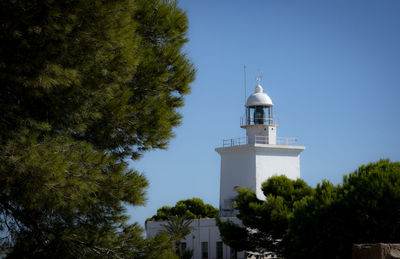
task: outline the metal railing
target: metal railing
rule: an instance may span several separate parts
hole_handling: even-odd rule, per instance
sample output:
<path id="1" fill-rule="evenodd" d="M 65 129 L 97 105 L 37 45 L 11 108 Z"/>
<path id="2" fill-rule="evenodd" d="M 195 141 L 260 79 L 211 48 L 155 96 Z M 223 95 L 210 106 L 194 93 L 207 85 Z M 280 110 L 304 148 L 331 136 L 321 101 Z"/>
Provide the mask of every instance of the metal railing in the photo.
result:
<path id="1" fill-rule="evenodd" d="M 276 144 L 279 145 L 296 145 L 297 143 L 297 138 L 293 137 L 277 137 L 276 140 Z"/>
<path id="2" fill-rule="evenodd" d="M 274 139 L 269 140 L 268 136 L 255 136 L 254 139 L 250 139 L 247 137 L 238 138 L 226 139 L 223 140 L 223 147 L 228 147 L 245 145 L 250 144 L 257 144 L 276 145 L 296 145 L 297 143 L 297 138 L 293 137 L 276 137 L 275 142 Z"/>
<path id="3" fill-rule="evenodd" d="M 261 118 L 251 116 L 249 117 L 243 117 L 243 115 L 240 119 L 240 126 L 257 125 L 279 125 L 279 118 L 277 117 L 269 118 L 265 117 L 261 117 Z"/>
<path id="4" fill-rule="evenodd" d="M 244 145 L 248 144 L 247 139 L 247 137 L 243 137 L 241 138 L 225 139 L 223 141 L 223 147 L 227 147 L 236 146 Z"/>

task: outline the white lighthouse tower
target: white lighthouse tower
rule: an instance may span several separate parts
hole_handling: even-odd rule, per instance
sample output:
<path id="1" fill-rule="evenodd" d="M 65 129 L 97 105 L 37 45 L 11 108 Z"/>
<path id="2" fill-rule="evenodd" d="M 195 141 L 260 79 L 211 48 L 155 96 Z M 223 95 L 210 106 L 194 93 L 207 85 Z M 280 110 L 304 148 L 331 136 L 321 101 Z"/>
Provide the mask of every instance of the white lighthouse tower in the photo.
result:
<path id="1" fill-rule="evenodd" d="M 221 220 L 228 220 L 240 225 L 241 221 L 235 216 L 236 212 L 233 207 L 233 200 L 237 193 L 236 188 L 239 186 L 251 188 L 256 194 L 259 199 L 265 199 L 261 189 L 261 184 L 273 175 L 285 175 L 292 179 L 300 178 L 300 154 L 306 147 L 298 146 L 295 138 L 287 138 L 277 137 L 278 120 L 273 113 L 274 104 L 269 96 L 264 92 L 259 82 L 255 89 L 255 93 L 249 96 L 245 105 L 245 115 L 241 121 L 241 128 L 246 129 L 246 137 L 242 138 L 224 140 L 222 147 L 214 149 L 221 155 L 220 200 L 220 212 Z M 210 258 L 225 259 L 235 258 L 239 259 L 252 258 L 259 258 L 260 254 L 244 251 L 237 251 L 223 243 L 215 219 L 202 218 L 193 220 L 191 224 L 193 231 L 180 241 L 182 247 L 194 250 L 193 259 L 212 259 Z M 153 236 L 164 229 L 166 221 L 148 221 L 146 225 L 147 236 Z"/>
<path id="2" fill-rule="evenodd" d="M 273 175 L 285 175 L 289 178 L 296 179 L 300 177 L 300 153 L 306 148 L 303 146 L 298 146 L 296 138 L 287 138 L 277 137 L 278 118 L 274 117 L 273 110 L 274 105 L 271 99 L 263 90 L 262 86 L 258 83 L 253 94 L 249 96 L 245 105 L 245 115 L 241 121 L 241 128 L 246 129 L 246 137 L 242 138 L 223 140 L 223 147 L 214 149 L 221 155 L 220 202 L 220 213 L 222 217 L 230 217 L 236 215 L 233 206 L 233 199 L 237 195 L 236 188 L 239 186 L 251 188 L 256 194 L 259 199 L 265 199 L 261 189 L 261 184 Z"/>

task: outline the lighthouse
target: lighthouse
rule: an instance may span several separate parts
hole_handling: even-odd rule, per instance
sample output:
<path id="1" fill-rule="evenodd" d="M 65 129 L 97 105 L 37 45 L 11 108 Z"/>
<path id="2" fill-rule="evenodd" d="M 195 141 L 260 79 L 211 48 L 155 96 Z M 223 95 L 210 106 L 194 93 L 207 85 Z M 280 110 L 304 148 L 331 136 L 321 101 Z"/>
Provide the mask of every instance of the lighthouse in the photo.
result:
<path id="1" fill-rule="evenodd" d="M 223 146 L 215 149 L 221 157 L 220 180 L 220 217 L 234 217 L 236 213 L 233 207 L 233 200 L 237 193 L 236 189 L 240 186 L 250 188 L 256 193 L 257 198 L 262 199 L 266 199 L 261 189 L 262 183 L 272 176 L 277 175 L 285 175 L 291 179 L 295 179 L 300 178 L 300 153 L 306 148 L 303 146 L 298 146 L 296 138 L 282 137 L 277 137 L 277 130 L 279 122 L 278 118 L 274 114 L 274 104 L 259 82 L 256 87 L 254 93 L 249 96 L 245 104 L 245 114 L 241 119 L 241 123 L 240 127 L 246 130 L 246 137 L 233 139 L 227 139 L 223 141 Z"/>
<path id="2" fill-rule="evenodd" d="M 285 174 L 288 178 L 295 179 L 300 177 L 300 154 L 306 147 L 297 145 L 297 138 L 278 137 L 277 130 L 279 123 L 278 117 L 274 113 L 274 105 L 271 99 L 264 91 L 259 80 L 253 93 L 247 99 L 244 109 L 245 113 L 241 120 L 240 127 L 246 131 L 246 137 L 223 140 L 223 146 L 215 149 L 221 157 L 220 178 L 220 220 L 228 220 L 240 226 L 241 222 L 236 216 L 237 212 L 232 204 L 239 186 L 251 188 L 259 199 L 265 199 L 261 189 L 262 183 L 272 176 Z M 239 259 L 252 258 L 259 258 L 260 254 L 249 251 L 238 251 L 223 243 L 217 224 L 215 219 L 202 218 L 193 220 L 191 224 L 192 232 L 180 241 L 180 246 L 194 250 L 193 259 L 211 258 L 224 259 L 235 258 Z M 164 229 L 165 221 L 150 221 L 146 223 L 147 236 L 153 236 Z"/>

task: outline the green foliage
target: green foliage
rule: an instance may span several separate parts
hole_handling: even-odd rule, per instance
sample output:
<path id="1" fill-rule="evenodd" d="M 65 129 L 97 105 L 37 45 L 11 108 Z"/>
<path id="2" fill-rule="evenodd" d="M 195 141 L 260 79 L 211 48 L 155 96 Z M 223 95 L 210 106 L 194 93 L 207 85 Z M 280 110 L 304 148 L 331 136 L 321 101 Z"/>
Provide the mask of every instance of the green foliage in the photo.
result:
<path id="1" fill-rule="evenodd" d="M 220 231 L 224 242 L 238 249 L 262 252 L 271 251 L 288 258 L 351 258 L 351 246 L 356 243 L 399 242 L 400 238 L 400 163 L 387 160 L 381 160 L 361 167 L 354 172 L 343 178 L 343 184 L 335 186 L 328 181 L 324 181 L 315 188 L 311 188 L 300 180 L 290 180 L 283 176 L 269 178 L 263 185 L 263 191 L 267 198 L 265 201 L 258 200 L 253 192 L 247 189 L 240 189 L 236 200 L 236 206 L 239 211 L 238 217 L 242 220 L 243 226 L 236 225 L 230 222 L 225 222 L 219 225 Z"/>
<path id="2" fill-rule="evenodd" d="M 387 160 L 380 161 L 361 166 L 354 172 L 343 178 L 343 184 L 336 187 L 329 183 L 324 182 L 316 187 L 316 195 L 305 200 L 298 204 L 289 228 L 285 238 L 287 244 L 285 252 L 288 258 L 351 258 L 351 252 L 352 244 L 359 243 L 399 243 L 400 236 L 400 163 Z"/>
<path id="3" fill-rule="evenodd" d="M 26 0 L 16 1 L 6 0 L 0 2 L 0 125 L 0 242 L 2 250 L 8 257 L 58 257 L 69 258 L 92 257 L 137 257 L 150 258 L 143 251 L 156 253 L 141 236 L 142 229 L 135 224 L 128 225 L 124 204 L 141 205 L 145 202 L 145 189 L 148 185 L 144 176 L 128 168 L 126 158 L 138 158 L 143 151 L 153 148 L 165 148 L 169 139 L 173 136 L 172 129 L 180 123 L 180 116 L 176 109 L 183 105 L 183 98 L 190 91 L 189 84 L 195 79 L 193 66 L 181 49 L 186 40 L 187 22 L 185 13 L 179 9 L 175 1 L 151 0 L 133 0 L 99 1 L 92 0 L 30 1 Z M 160 248 L 166 259 L 171 247 L 168 241 L 168 248 Z M 157 237 L 161 247 L 165 237 Z"/>
<path id="4" fill-rule="evenodd" d="M 179 258 L 182 259 L 192 259 L 194 254 L 194 250 L 192 249 L 186 249 L 188 248 L 182 249 L 182 247 L 179 251 Z"/>
<path id="5" fill-rule="evenodd" d="M 147 219 L 146 221 L 161 221 L 168 220 L 172 216 L 184 216 L 188 219 L 209 218 L 217 218 L 219 210 L 215 208 L 210 204 L 206 204 L 199 198 L 190 198 L 192 199 L 182 200 L 177 202 L 174 207 L 164 206 L 157 210 L 157 214 L 152 217 Z"/>
<path id="6" fill-rule="evenodd" d="M 163 227 L 165 231 L 170 237 L 170 238 L 178 240 L 178 241 L 185 238 L 188 234 L 190 234 L 193 229 L 191 226 L 190 226 L 193 220 L 189 219 L 188 218 L 188 217 L 184 215 L 185 216 L 172 216 L 167 219 L 167 223 L 163 225 Z"/>
<path id="7" fill-rule="evenodd" d="M 250 240 L 247 229 L 244 227 L 240 226 L 229 220 L 224 221 L 220 218 L 217 218 L 217 225 L 221 234 L 221 238 L 224 243 L 229 245 L 229 246 L 233 247 L 238 251 L 248 250 L 249 251 L 255 251 L 257 248 L 254 243 Z"/>
<path id="8" fill-rule="evenodd" d="M 238 195 L 235 199 L 235 206 L 239 213 L 237 216 L 242 222 L 244 226 L 240 226 L 228 221 L 228 222 L 219 221 L 218 225 L 223 239 L 225 243 L 239 250 L 246 250 L 264 252 L 278 252 L 282 249 L 280 240 L 287 229 L 289 218 L 292 214 L 294 203 L 306 196 L 312 194 L 312 189 L 302 179 L 291 180 L 284 176 L 273 176 L 266 181 L 262 186 L 263 193 L 267 197 L 265 201 L 258 200 L 254 192 L 250 189 L 238 188 Z M 234 236 L 236 231 L 238 239 Z"/>
<path id="9" fill-rule="evenodd" d="M 134 258 L 143 259 L 152 259 L 156 258 L 165 259 L 177 259 L 180 257 L 175 253 L 173 252 L 174 248 L 173 243 L 169 242 L 171 241 L 169 236 L 164 232 L 161 232 L 151 238 L 147 238 L 144 243 L 144 248 L 143 248 L 141 253 Z"/>
<path id="10" fill-rule="evenodd" d="M 193 258 L 193 250 L 187 249 L 182 249 L 180 246 L 180 241 L 190 234 L 193 229 L 190 225 L 194 219 L 205 218 L 217 218 L 219 211 L 210 204 L 206 204 L 199 198 L 193 198 L 189 199 L 183 200 L 177 202 L 174 207 L 164 206 L 157 210 L 157 214 L 152 217 L 147 219 L 146 222 L 151 221 L 166 221 L 166 224 L 163 225 L 165 234 L 166 232 L 174 244 L 174 250 L 177 255 L 182 259 L 189 258 Z"/>
<path id="11" fill-rule="evenodd" d="M 189 257 L 190 259 L 193 254 L 193 250 L 185 249 L 180 248 L 180 240 L 184 239 L 188 235 L 195 229 L 190 226 L 194 220 L 189 219 L 187 215 L 183 215 L 181 216 L 172 216 L 168 217 L 166 224 L 163 224 L 164 232 L 167 233 L 170 239 L 175 245 L 174 249 L 176 254 L 181 258 Z"/>
<path id="12" fill-rule="evenodd" d="M 290 221 L 289 227 L 283 238 L 284 254 L 289 258 L 336 258 L 337 251 L 343 249 L 343 239 L 346 238 L 347 232 L 342 232 L 346 219 L 346 213 L 337 206 L 336 201 L 339 199 L 337 187 L 325 180 L 315 188 L 315 194 L 304 199 L 296 204 L 293 216 Z M 346 256 L 340 258 L 345 258 L 351 256 L 350 250 Z M 300 243 L 305 246 L 300 249 Z"/>

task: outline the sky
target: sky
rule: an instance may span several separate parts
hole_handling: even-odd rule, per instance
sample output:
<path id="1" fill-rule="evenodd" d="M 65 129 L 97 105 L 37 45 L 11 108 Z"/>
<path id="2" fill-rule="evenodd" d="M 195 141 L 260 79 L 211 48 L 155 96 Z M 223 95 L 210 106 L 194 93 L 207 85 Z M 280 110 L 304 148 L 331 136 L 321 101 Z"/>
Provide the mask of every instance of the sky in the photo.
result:
<path id="1" fill-rule="evenodd" d="M 197 197 L 218 208 L 219 200 L 220 158 L 214 149 L 222 146 L 223 139 L 245 137 L 245 130 L 240 128 L 240 117 L 244 115 L 244 64 L 246 68 L 247 95 L 253 93 L 258 75 L 262 76 L 261 84 L 274 103 L 274 113 L 279 119 L 280 125 L 276 133 L 281 137 L 297 137 L 299 145 L 304 145 L 306 149 L 301 155 L 301 178 L 313 187 L 324 179 L 337 184 L 341 183 L 343 175 L 353 172 L 361 165 L 384 158 L 400 162 L 400 0 L 201 0 L 180 0 L 179 7 L 186 11 L 189 22 L 188 41 L 184 50 L 195 65 L 197 73 L 191 92 L 185 99 L 185 106 L 179 110 L 183 116 L 182 125 L 174 129 L 176 137 L 171 140 L 167 150 L 156 150 L 145 153 L 141 159 L 130 163 L 131 167 L 146 175 L 150 185 L 147 191 L 147 202 L 145 206 L 127 208 L 132 220 L 144 225 L 145 219 L 155 214 L 158 208 L 166 205 L 173 206 L 177 201 Z"/>

